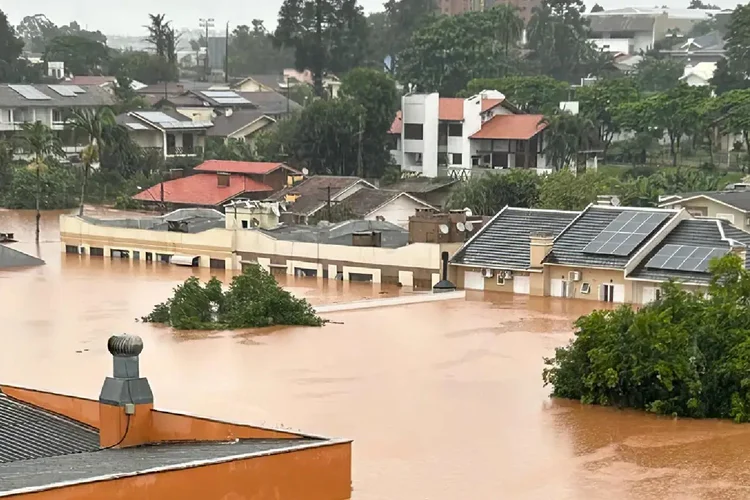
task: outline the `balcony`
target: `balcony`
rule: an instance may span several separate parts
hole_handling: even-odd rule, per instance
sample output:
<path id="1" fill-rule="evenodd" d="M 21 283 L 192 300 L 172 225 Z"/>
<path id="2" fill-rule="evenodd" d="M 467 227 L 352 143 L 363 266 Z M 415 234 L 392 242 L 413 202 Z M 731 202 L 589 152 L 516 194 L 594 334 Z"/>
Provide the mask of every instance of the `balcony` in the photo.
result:
<path id="1" fill-rule="evenodd" d="M 167 157 L 186 157 L 203 156 L 203 148 L 199 146 L 189 147 L 178 147 L 180 146 L 172 147 L 167 146 Z"/>

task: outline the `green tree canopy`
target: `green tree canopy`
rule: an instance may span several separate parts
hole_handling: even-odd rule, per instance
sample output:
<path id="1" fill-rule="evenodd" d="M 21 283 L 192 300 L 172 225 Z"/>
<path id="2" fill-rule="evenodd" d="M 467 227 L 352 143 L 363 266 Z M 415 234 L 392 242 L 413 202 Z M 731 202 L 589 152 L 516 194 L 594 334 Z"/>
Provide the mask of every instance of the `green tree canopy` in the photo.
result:
<path id="1" fill-rule="evenodd" d="M 730 255 L 711 263 L 712 278 L 707 295 L 682 290 L 675 284 L 664 284 L 662 298 L 637 310 L 625 305 L 615 310 L 600 310 L 577 319 L 575 337 L 568 346 L 557 349 L 553 358 L 545 360 L 544 382 L 553 385 L 553 396 L 579 400 L 585 403 L 637 408 L 660 414 L 702 418 L 731 418 L 738 422 L 745 422 L 750 420 L 750 304 L 750 276 L 739 256 Z"/>
<path id="2" fill-rule="evenodd" d="M 493 215 L 506 206 L 521 207 L 534 207 L 538 201 L 541 178 L 534 170 L 511 169 L 497 173 L 491 172 L 484 175 L 472 176 L 468 181 L 463 183 L 452 192 L 447 204 L 449 209 L 461 209 L 468 207 L 477 215 Z"/>
<path id="3" fill-rule="evenodd" d="M 498 78 L 483 78 L 471 80 L 467 85 L 466 90 L 461 93 L 464 97 L 475 95 L 484 90 L 496 90 L 502 92 L 508 101 L 528 113 L 550 113 L 559 108 L 560 101 L 565 101 L 570 87 L 567 83 L 547 76 L 539 75 L 532 76 L 513 76 Z"/>
<path id="4" fill-rule="evenodd" d="M 398 61 L 399 80 L 404 84 L 413 85 L 419 92 L 438 92 L 444 96 L 454 96 L 465 88 L 472 78 L 493 78 L 516 73 L 520 54 L 517 48 L 523 28 L 523 22 L 516 8 L 504 5 L 480 12 L 469 12 L 455 16 L 441 16 L 415 31 L 408 44 L 400 54 Z"/>
<path id="5" fill-rule="evenodd" d="M 684 64 L 677 60 L 668 58 L 661 58 L 646 55 L 636 66 L 636 77 L 640 89 L 645 92 L 658 92 L 668 90 L 676 86 L 679 82 L 679 78 L 683 76 L 684 68 Z"/>
<path id="6" fill-rule="evenodd" d="M 745 79 L 750 78 L 750 4 L 737 6 L 730 17 L 725 38 L 725 47 L 729 68 L 732 72 L 740 75 Z"/>
<path id="7" fill-rule="evenodd" d="M 66 71 L 75 75 L 91 75 L 102 74 L 109 57 L 109 51 L 105 45 L 101 43 L 80 35 L 61 35 L 51 40 L 47 45 L 44 57 L 45 62 L 60 61 L 65 63 Z"/>
<path id="8" fill-rule="evenodd" d="M 573 165 L 576 161 L 580 152 L 591 149 L 596 143 L 597 130 L 594 122 L 588 117 L 582 114 L 574 115 L 566 111 L 560 111 L 544 118 L 546 125 L 545 131 L 544 152 L 547 164 L 554 169 L 562 169 Z"/>
<path id="9" fill-rule="evenodd" d="M 138 81 L 145 84 L 153 84 L 177 80 L 179 76 L 179 72 L 177 66 L 168 62 L 166 59 L 158 55 L 144 51 L 139 51 L 127 50 L 122 52 L 114 54 L 111 58 L 108 65 L 109 73 L 119 78 L 125 78 Z"/>
<path id="10" fill-rule="evenodd" d="M 23 48 L 23 41 L 17 37 L 14 29 L 9 23 L 7 17 L 4 12 L 0 9 L 0 79 L 4 81 L 10 75 L 15 64 L 22 52 Z"/>
<path id="11" fill-rule="evenodd" d="M 615 111 L 617 107 L 621 104 L 638 100 L 639 94 L 636 83 L 630 78 L 600 80 L 589 86 L 583 86 L 577 90 L 577 98 L 579 102 L 580 112 L 583 116 L 591 120 L 598 128 L 598 135 L 599 143 L 603 146 L 605 159 L 609 147 L 615 134 L 622 130 L 622 126 Z"/>
<path id="12" fill-rule="evenodd" d="M 267 31 L 261 20 L 256 19 L 252 21 L 252 26 L 242 25 L 236 27 L 230 36 L 229 59 L 230 72 L 234 75 L 280 74 L 284 69 L 294 66 L 294 55 L 291 50 L 279 48 L 274 45 L 272 36 Z"/>
<path id="13" fill-rule="evenodd" d="M 379 63 L 383 61 L 385 56 L 390 56 L 392 62 L 390 70 L 398 71 L 399 55 L 409 46 L 411 38 L 414 32 L 429 23 L 436 14 L 437 10 L 437 0 L 389 0 L 384 4 L 383 23 L 382 50 L 378 53 L 381 57 Z"/>

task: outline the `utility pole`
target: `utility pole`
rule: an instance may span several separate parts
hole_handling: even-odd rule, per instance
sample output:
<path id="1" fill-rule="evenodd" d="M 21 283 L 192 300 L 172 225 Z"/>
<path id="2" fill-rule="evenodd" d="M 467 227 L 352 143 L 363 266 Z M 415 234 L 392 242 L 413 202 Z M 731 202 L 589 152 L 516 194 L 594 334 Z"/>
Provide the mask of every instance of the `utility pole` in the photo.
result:
<path id="1" fill-rule="evenodd" d="M 199 21 L 199 25 L 201 28 L 205 28 L 205 40 L 206 52 L 204 62 L 204 68 L 205 78 L 208 82 L 209 70 L 209 29 L 214 27 L 214 18 L 200 18 Z"/>
<path id="2" fill-rule="evenodd" d="M 287 112 L 287 118 L 290 113 L 290 95 L 289 78 L 287 75 L 285 78 L 286 84 Z"/>
<path id="3" fill-rule="evenodd" d="M 225 59 L 224 64 L 225 68 L 225 83 L 229 83 L 229 22 L 226 23 L 225 47 Z"/>
<path id="4" fill-rule="evenodd" d="M 362 147 L 364 130 L 363 129 L 363 115 L 360 113 L 359 118 L 358 144 L 357 171 L 359 177 L 364 177 Z"/>

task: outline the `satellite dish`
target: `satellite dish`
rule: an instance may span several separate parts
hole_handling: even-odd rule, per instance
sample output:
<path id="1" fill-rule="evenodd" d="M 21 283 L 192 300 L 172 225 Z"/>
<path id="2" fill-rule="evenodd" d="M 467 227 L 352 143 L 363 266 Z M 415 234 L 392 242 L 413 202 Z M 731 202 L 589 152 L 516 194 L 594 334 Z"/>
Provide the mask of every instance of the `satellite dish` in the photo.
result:
<path id="1" fill-rule="evenodd" d="M 611 199 L 611 202 L 612 206 L 620 206 L 621 202 L 619 198 L 617 196 L 613 196 Z"/>
<path id="2" fill-rule="evenodd" d="M 272 204 L 271 207 L 272 212 L 273 212 L 276 217 L 280 217 L 281 214 L 279 208 L 277 204 Z"/>
<path id="3" fill-rule="evenodd" d="M 458 231 L 463 232 L 466 230 L 466 227 L 464 223 L 463 222 L 459 222 L 458 221 L 457 226 Z"/>
<path id="4" fill-rule="evenodd" d="M 472 210 L 468 207 L 466 207 L 465 209 L 464 207 L 464 212 L 467 217 L 471 217 L 473 214 Z"/>
<path id="5" fill-rule="evenodd" d="M 307 168 L 303 168 L 302 171 L 303 175 L 307 176 L 309 174 L 309 170 Z"/>
<path id="6" fill-rule="evenodd" d="M 474 227 L 472 222 L 468 221 L 465 224 L 465 229 L 470 232 L 473 231 Z"/>
<path id="7" fill-rule="evenodd" d="M 449 233 L 449 229 L 448 225 L 444 224 L 441 224 L 439 227 L 440 233 L 444 234 L 448 234 Z"/>

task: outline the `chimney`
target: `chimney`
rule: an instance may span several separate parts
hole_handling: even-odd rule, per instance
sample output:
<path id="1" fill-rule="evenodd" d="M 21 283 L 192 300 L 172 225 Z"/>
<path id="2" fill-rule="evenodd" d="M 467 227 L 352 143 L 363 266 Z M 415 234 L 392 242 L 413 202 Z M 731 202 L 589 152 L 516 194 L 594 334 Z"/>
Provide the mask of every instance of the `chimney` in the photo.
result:
<path id="1" fill-rule="evenodd" d="M 433 287 L 433 293 L 438 293 L 454 291 L 456 290 L 456 286 L 448 280 L 448 272 L 449 252 L 442 252 L 441 257 L 441 263 L 442 279 L 437 283 Z"/>
<path id="2" fill-rule="evenodd" d="M 153 395 L 147 379 L 139 376 L 139 355 L 143 349 L 143 342 L 140 337 L 125 334 L 110 336 L 107 346 L 113 357 L 113 376 L 105 379 L 99 398 L 99 409 L 100 413 L 99 424 L 100 444 L 101 448 L 121 448 L 149 443 L 153 403 Z"/>
<path id="3" fill-rule="evenodd" d="M 552 250 L 554 238 L 553 234 L 548 232 L 532 232 L 530 235 L 530 268 L 541 268 L 543 261 Z"/>

